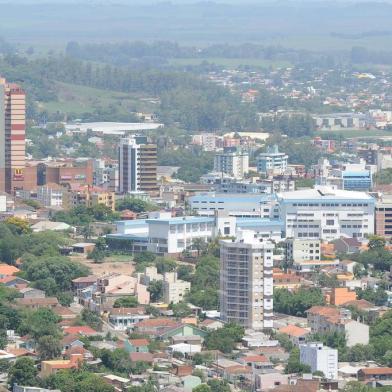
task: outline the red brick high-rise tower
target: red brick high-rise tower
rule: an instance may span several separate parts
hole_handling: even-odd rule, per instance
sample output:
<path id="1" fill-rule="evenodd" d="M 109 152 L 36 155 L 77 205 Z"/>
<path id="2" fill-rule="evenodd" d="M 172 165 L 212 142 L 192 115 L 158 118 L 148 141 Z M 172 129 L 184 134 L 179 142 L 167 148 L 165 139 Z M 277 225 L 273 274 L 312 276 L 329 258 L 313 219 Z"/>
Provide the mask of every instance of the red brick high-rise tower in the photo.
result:
<path id="1" fill-rule="evenodd" d="M 4 191 L 13 194 L 15 190 L 23 188 L 25 165 L 25 116 L 26 106 L 25 93 L 21 87 L 17 84 L 7 83 L 5 79 L 0 78 L 0 191 Z"/>

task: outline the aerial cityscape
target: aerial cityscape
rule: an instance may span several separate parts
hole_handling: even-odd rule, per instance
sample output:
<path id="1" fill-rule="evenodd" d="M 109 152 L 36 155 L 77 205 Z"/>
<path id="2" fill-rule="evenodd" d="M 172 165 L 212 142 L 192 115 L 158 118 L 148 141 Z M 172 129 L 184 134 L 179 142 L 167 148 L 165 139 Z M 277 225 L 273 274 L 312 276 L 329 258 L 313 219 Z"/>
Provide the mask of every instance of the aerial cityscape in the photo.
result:
<path id="1" fill-rule="evenodd" d="M 392 53 L 392 2 L 287 0 L 145 1 L 63 0 L 0 0 L 0 392 L 305 392 L 336 391 L 351 392 L 392 391 Z"/>

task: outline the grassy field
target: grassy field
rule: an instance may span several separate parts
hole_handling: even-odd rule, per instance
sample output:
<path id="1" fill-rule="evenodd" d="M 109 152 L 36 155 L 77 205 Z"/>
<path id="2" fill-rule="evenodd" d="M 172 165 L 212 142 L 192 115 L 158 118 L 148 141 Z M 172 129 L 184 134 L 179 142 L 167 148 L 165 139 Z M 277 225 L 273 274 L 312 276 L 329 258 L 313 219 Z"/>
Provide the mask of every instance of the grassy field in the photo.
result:
<path id="1" fill-rule="evenodd" d="M 43 102 L 39 104 L 40 108 L 46 110 L 50 113 L 58 112 L 80 114 L 88 112 L 93 112 L 102 109 L 106 110 L 111 107 L 116 108 L 116 114 L 125 116 L 135 111 L 148 111 L 152 110 L 152 104 L 142 101 L 140 96 L 124 93 L 107 90 L 103 90 L 77 85 L 61 83 L 57 82 L 56 87 L 58 97 L 58 101 Z"/>
<path id="2" fill-rule="evenodd" d="M 349 129 L 343 129 L 345 130 L 333 131 L 319 131 L 315 133 L 319 136 L 326 138 L 329 136 L 341 137 L 346 138 L 375 138 L 388 137 L 392 137 L 392 132 L 385 131 L 376 129 L 367 130 Z"/>
<path id="3" fill-rule="evenodd" d="M 206 61 L 210 63 L 222 66 L 231 67 L 235 67 L 242 66 L 246 65 L 254 67 L 266 68 L 273 67 L 271 68 L 287 67 L 291 65 L 291 63 L 287 61 L 278 61 L 268 60 L 249 58 L 240 59 L 234 58 L 208 58 L 204 59 L 196 58 L 182 58 L 178 59 L 170 59 L 169 62 L 170 65 L 179 66 L 194 65 L 198 65 Z"/>

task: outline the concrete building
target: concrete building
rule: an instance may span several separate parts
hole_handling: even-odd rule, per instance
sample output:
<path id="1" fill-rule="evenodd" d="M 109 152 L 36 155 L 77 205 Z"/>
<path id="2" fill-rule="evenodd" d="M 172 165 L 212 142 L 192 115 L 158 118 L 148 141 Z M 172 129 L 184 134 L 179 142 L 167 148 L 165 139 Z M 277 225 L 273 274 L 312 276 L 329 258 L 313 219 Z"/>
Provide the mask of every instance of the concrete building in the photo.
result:
<path id="1" fill-rule="evenodd" d="M 359 113 L 353 113 L 337 113 L 325 114 L 313 116 L 315 122 L 317 127 L 322 130 L 338 130 L 344 128 L 351 128 L 362 129 L 366 127 L 369 122 L 369 118 L 367 115 Z"/>
<path id="2" fill-rule="evenodd" d="M 115 196 L 114 192 L 111 192 L 98 187 L 88 186 L 81 186 L 79 187 L 73 188 L 64 194 L 64 204 L 67 208 L 71 208 L 76 207 L 81 205 L 87 207 L 91 207 L 99 205 L 103 205 L 109 208 L 113 211 L 115 210 Z"/>
<path id="3" fill-rule="evenodd" d="M 17 190 L 23 188 L 25 176 L 25 143 L 25 120 L 26 102 L 25 93 L 19 85 L 11 83 L 7 83 L 5 79 L 0 77 L 0 191 L 9 193 L 13 193 Z"/>
<path id="4" fill-rule="evenodd" d="M 196 145 L 202 146 L 204 151 L 214 151 L 216 150 L 216 146 L 217 136 L 213 133 L 203 133 L 201 134 L 193 135 L 192 139 L 192 143 Z"/>
<path id="5" fill-rule="evenodd" d="M 323 345 L 322 343 L 309 343 L 300 345 L 300 363 L 310 366 L 312 373 L 316 371 L 320 371 L 324 373 L 325 377 L 329 379 L 336 380 L 338 376 L 338 351 Z"/>
<path id="6" fill-rule="evenodd" d="M 376 203 L 375 210 L 375 234 L 379 236 L 390 238 L 392 237 L 392 198 L 385 198 L 380 201 Z"/>
<path id="7" fill-rule="evenodd" d="M 259 154 L 257 161 L 257 172 L 270 175 L 280 175 L 284 174 L 287 169 L 288 165 L 288 157 L 285 153 L 279 152 L 279 147 L 276 145 L 267 147 L 267 152 Z"/>
<path id="8" fill-rule="evenodd" d="M 214 165 L 214 171 L 217 172 L 227 174 L 235 178 L 239 179 L 243 178 L 245 174 L 249 171 L 249 154 L 238 149 L 235 147 L 226 147 L 223 152 L 215 154 Z"/>
<path id="9" fill-rule="evenodd" d="M 308 323 L 313 333 L 317 333 L 336 332 L 344 334 L 346 338 L 346 343 L 349 348 L 357 344 L 367 345 L 369 342 L 369 326 L 351 319 L 351 313 L 348 309 L 325 306 L 312 306 L 307 312 Z"/>
<path id="10" fill-rule="evenodd" d="M 36 195 L 37 201 L 46 207 L 62 207 L 63 203 L 64 194 L 66 193 L 66 188 L 54 183 L 50 184 L 39 186 L 37 186 L 36 191 Z"/>
<path id="11" fill-rule="evenodd" d="M 170 303 L 176 304 L 183 301 L 185 296 L 189 291 L 191 287 L 191 283 L 189 282 L 178 279 L 177 272 L 169 272 L 164 274 L 163 279 L 163 302 L 167 304 L 172 304 Z"/>
<path id="12" fill-rule="evenodd" d="M 340 163 L 332 166 L 327 159 L 321 159 L 318 165 L 314 165 L 316 185 L 329 186 L 339 189 L 357 191 L 368 191 L 373 187 L 372 175 L 372 171 L 365 161 L 361 160 L 356 163 Z"/>
<path id="13" fill-rule="evenodd" d="M 131 137 L 121 139 L 118 151 L 119 153 L 119 193 L 128 193 L 142 191 L 154 193 L 158 193 L 159 189 L 157 183 L 157 148 L 156 144 L 149 143 L 146 136 L 139 135 L 135 135 Z"/>
<path id="14" fill-rule="evenodd" d="M 227 211 L 231 216 L 244 217 L 262 217 L 266 219 L 273 217 L 274 213 L 274 203 L 271 196 L 263 194 L 221 194 L 210 192 L 206 193 L 198 194 L 188 198 L 189 205 L 192 210 L 203 216 L 214 216 L 217 211 Z M 276 218 L 278 218 L 278 211 L 276 208 Z"/>
<path id="15" fill-rule="evenodd" d="M 244 231 L 239 232 L 236 240 L 221 240 L 221 249 L 220 298 L 220 304 L 221 320 L 228 322 L 235 322 L 247 328 L 258 329 L 269 328 L 273 328 L 273 251 L 274 245 L 270 242 L 263 242 L 255 240 L 253 231 Z"/>
<path id="16" fill-rule="evenodd" d="M 318 239 L 294 239 L 290 238 L 285 240 L 285 260 L 290 261 L 321 260 L 321 241 Z"/>
<path id="17" fill-rule="evenodd" d="M 280 218 L 284 223 L 286 237 L 305 239 L 320 239 L 330 241 L 342 237 L 353 237 L 361 239 L 369 235 L 374 234 L 374 214 L 375 200 L 370 196 L 363 192 L 346 191 L 333 189 L 329 187 L 316 187 L 313 189 L 308 189 L 291 192 L 281 193 L 277 195 L 280 212 Z"/>

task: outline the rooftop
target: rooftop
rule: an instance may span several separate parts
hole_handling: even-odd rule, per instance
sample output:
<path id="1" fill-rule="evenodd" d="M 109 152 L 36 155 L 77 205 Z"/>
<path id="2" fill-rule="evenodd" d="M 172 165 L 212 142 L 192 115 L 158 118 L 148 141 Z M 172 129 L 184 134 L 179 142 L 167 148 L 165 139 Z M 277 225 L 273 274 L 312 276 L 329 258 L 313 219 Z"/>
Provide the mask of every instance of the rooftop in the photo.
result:
<path id="1" fill-rule="evenodd" d="M 358 200 L 362 201 L 375 202 L 374 198 L 364 192 L 352 191 L 348 191 L 344 190 L 334 189 L 330 187 L 320 186 L 313 189 L 307 189 L 287 192 L 279 193 L 278 195 L 278 199 L 282 199 L 284 201 L 300 201 L 302 202 L 308 200 L 331 201 L 338 200 Z"/>

